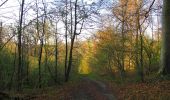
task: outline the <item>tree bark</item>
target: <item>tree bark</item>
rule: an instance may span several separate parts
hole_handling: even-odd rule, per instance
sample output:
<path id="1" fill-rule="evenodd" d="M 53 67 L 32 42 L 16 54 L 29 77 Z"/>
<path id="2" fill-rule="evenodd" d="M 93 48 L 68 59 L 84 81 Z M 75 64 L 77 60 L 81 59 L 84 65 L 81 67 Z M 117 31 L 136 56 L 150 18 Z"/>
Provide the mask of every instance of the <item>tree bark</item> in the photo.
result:
<path id="1" fill-rule="evenodd" d="M 67 34 L 68 28 L 67 18 L 68 20 L 67 16 L 68 17 L 66 13 L 65 25 L 65 79 L 67 76 L 67 71 L 68 63 L 67 65 L 68 61 L 68 32 Z M 67 11 L 68 7 L 67 9 L 68 5 L 68 1 L 66 0 L 66 11 L 67 13 Z"/>
<path id="2" fill-rule="evenodd" d="M 162 22 L 162 43 L 161 47 L 162 45 L 161 52 L 161 66 L 159 72 L 160 74 L 165 75 L 170 74 L 170 49 L 169 51 L 170 47 L 170 27 L 169 29 L 170 23 L 170 0 L 163 0 L 163 7 Z"/>
<path id="3" fill-rule="evenodd" d="M 24 4 L 25 0 L 22 0 L 21 7 L 20 18 L 19 23 L 18 38 L 18 70 L 17 75 L 18 73 L 17 78 L 18 76 L 17 80 L 18 84 L 17 82 L 17 91 L 20 91 L 21 90 L 22 80 L 22 76 L 21 78 L 22 73 L 21 75 L 22 71 L 21 73 L 22 65 L 22 47 L 21 43 L 22 39 L 21 41 L 22 31 L 22 25 L 23 21 L 24 9 Z"/>

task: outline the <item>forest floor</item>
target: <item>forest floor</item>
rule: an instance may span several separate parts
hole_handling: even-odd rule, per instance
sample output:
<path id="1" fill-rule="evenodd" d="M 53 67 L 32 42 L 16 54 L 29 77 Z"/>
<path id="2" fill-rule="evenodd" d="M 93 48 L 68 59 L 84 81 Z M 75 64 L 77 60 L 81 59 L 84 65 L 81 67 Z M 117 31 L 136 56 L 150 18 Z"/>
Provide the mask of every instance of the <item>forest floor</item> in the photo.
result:
<path id="1" fill-rule="evenodd" d="M 30 91 L 32 92 L 26 93 L 14 94 L 15 100 L 170 100 L 170 81 L 168 80 L 155 80 L 143 82 L 144 83 L 138 82 L 131 82 L 123 84 L 122 83 L 118 83 L 114 81 L 109 80 L 105 81 L 93 79 L 86 77 L 82 77 L 80 80 L 76 81 L 71 81 L 60 86 L 54 87 L 45 88 L 41 89 L 35 89 L 35 91 Z M 1 99 L 4 100 L 14 100 L 12 99 Z M 18 97 L 22 99 L 18 99 L 15 97 Z"/>
<path id="2" fill-rule="evenodd" d="M 111 88 L 113 94 L 115 95 L 117 100 L 170 100 L 170 81 L 168 80 L 163 80 L 159 81 L 151 81 L 131 83 L 122 84 L 118 84 L 114 82 L 112 82 L 108 83 L 108 87 L 110 87 L 110 90 Z"/>
<path id="3" fill-rule="evenodd" d="M 112 92 L 107 85 L 103 82 L 95 80 L 90 79 L 85 77 L 86 78 L 82 78 L 78 83 L 70 83 L 66 85 L 58 90 L 54 91 L 54 90 L 49 93 L 43 93 L 45 94 L 41 93 L 40 95 L 37 95 L 33 97 L 31 97 L 32 99 L 30 100 L 116 100 L 116 99 Z"/>

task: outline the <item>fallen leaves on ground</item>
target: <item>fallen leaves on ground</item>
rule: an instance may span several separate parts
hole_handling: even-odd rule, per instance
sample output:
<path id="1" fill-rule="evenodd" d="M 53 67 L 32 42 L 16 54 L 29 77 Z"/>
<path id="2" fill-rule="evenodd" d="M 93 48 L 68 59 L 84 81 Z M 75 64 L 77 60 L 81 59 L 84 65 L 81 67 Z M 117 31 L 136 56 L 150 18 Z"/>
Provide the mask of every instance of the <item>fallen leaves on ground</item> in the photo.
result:
<path id="1" fill-rule="evenodd" d="M 52 87 L 38 90 L 36 90 L 37 92 L 34 91 L 34 93 L 28 94 L 26 97 L 31 100 L 107 100 L 107 98 L 102 91 L 104 91 L 91 81 L 85 80 L 82 81 L 65 83 L 64 85 L 56 87 Z M 138 83 L 127 83 L 123 85 L 121 84 L 117 84 L 114 82 L 108 81 L 104 83 L 107 84 L 107 91 L 112 91 L 113 95 L 117 97 L 115 98 L 118 100 L 170 100 L 170 81 L 165 80 L 163 81 L 152 82 Z"/>
<path id="2" fill-rule="evenodd" d="M 72 82 L 68 83 L 67 83 L 59 89 L 54 90 L 54 89 L 50 90 L 52 91 L 46 90 L 50 92 L 44 92 L 44 94 L 37 95 L 33 100 L 107 100 L 107 98 L 97 86 L 91 82 L 85 81 L 81 81 L 76 83 L 75 82 L 71 83 Z"/>
<path id="3" fill-rule="evenodd" d="M 118 100 L 170 100 L 170 81 L 157 81 L 159 82 L 145 83 L 131 83 L 123 85 L 119 85 L 114 83 L 113 82 L 109 83 L 109 87 L 112 88 L 113 93 L 116 95 Z"/>

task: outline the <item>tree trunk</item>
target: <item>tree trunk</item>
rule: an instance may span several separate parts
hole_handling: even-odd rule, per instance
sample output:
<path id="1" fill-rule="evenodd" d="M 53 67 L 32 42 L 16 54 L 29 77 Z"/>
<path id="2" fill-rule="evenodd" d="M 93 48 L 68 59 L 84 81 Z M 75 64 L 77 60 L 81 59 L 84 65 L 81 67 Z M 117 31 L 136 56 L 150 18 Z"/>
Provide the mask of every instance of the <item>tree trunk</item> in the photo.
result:
<path id="1" fill-rule="evenodd" d="M 75 35 L 74 35 L 72 40 L 71 41 L 71 45 L 69 55 L 69 59 L 67 71 L 65 81 L 67 82 L 69 79 L 71 69 L 72 65 L 72 61 L 73 49 L 75 37 Z"/>
<path id="2" fill-rule="evenodd" d="M 170 74 L 170 49 L 169 51 L 170 47 L 170 27 L 169 29 L 170 23 L 170 0 L 163 0 L 163 7 L 162 22 L 162 41 L 161 56 L 161 65 L 159 73 L 163 75 L 165 75 Z"/>
<path id="3" fill-rule="evenodd" d="M 21 75 L 22 63 L 22 47 L 21 42 L 22 28 L 23 19 L 24 11 L 24 4 L 25 0 L 22 0 L 21 6 L 21 10 L 19 23 L 18 38 L 18 70 L 17 75 L 18 73 L 17 78 L 18 76 L 17 81 L 17 91 L 20 91 L 21 90 L 22 80 L 21 78 L 23 77 L 21 77 L 22 73 Z"/>
<path id="4" fill-rule="evenodd" d="M 68 36 L 67 32 L 68 30 L 68 26 L 67 19 L 68 19 L 66 14 L 65 25 L 65 29 L 66 27 L 65 32 L 65 78 L 67 77 L 66 73 L 67 75 L 67 71 L 68 63 L 67 65 L 68 61 L 67 63 L 68 59 Z M 66 13 L 68 8 L 67 7 L 68 5 L 67 0 L 66 1 Z"/>
<path id="5" fill-rule="evenodd" d="M 2 22 L 0 22 L 0 47 L 1 47 L 3 43 L 2 38 L 3 38 L 2 35 L 3 34 L 2 31 L 3 26 L 2 28 Z"/>
<path id="6" fill-rule="evenodd" d="M 38 82 L 39 86 L 37 87 L 41 88 L 41 65 L 42 55 L 43 43 L 43 39 L 41 39 L 41 42 L 39 54 L 38 64 L 39 68 L 39 75 L 38 73 L 39 79 L 38 77 L 39 83 Z"/>
<path id="7" fill-rule="evenodd" d="M 55 82 L 58 82 L 58 31 L 57 24 L 56 22 L 56 27 L 55 40 Z"/>
<path id="8" fill-rule="evenodd" d="M 0 49 L 2 46 L 2 22 L 0 22 Z M 3 69 L 1 65 L 0 67 L 0 81 L 3 81 L 2 72 L 3 72 L 2 69 Z M 1 88 L 1 83 L 0 86 Z"/>
<path id="9" fill-rule="evenodd" d="M 75 38 L 77 34 L 77 22 L 78 24 L 77 19 L 77 1 L 79 0 L 76 0 L 75 3 L 74 7 L 75 5 L 74 15 L 75 13 L 74 17 L 75 21 L 74 25 L 74 29 L 73 36 L 71 36 L 71 45 L 69 55 L 69 61 L 66 75 L 65 80 L 66 83 L 69 79 L 71 69 L 72 65 L 72 62 L 73 50 Z M 71 15 L 71 17 L 72 17 L 72 16 Z M 71 31 L 72 33 L 72 30 Z"/>
<path id="10" fill-rule="evenodd" d="M 41 88 L 41 63 L 42 53 L 43 43 L 43 39 L 40 35 L 39 38 L 40 36 L 40 47 L 38 61 L 38 87 Z M 38 5 L 38 1 L 36 0 L 36 7 L 37 11 L 36 12 L 37 16 L 36 25 L 37 34 L 39 35 L 40 32 L 39 31 L 39 19 L 38 21 L 39 14 L 38 16 L 39 11 L 38 8 L 39 10 Z"/>
<path id="11" fill-rule="evenodd" d="M 137 72 L 139 76 L 141 82 L 142 81 L 143 82 L 144 81 L 143 66 L 143 41 L 142 30 L 141 32 L 142 28 L 141 30 L 140 17 L 140 10 L 139 12 L 140 8 L 138 6 L 137 11 L 137 18 L 136 19 L 137 23 L 135 24 L 137 24 L 136 31 L 137 32 L 136 39 L 136 54 L 137 52 L 136 57 L 136 62 Z M 138 53 L 139 45 L 140 46 L 140 50 Z M 139 42 L 139 38 L 140 40 L 140 45 Z M 138 57 L 139 55 L 140 57 Z M 138 59 L 140 58 L 140 60 Z M 138 62 L 140 61 L 140 63 Z"/>

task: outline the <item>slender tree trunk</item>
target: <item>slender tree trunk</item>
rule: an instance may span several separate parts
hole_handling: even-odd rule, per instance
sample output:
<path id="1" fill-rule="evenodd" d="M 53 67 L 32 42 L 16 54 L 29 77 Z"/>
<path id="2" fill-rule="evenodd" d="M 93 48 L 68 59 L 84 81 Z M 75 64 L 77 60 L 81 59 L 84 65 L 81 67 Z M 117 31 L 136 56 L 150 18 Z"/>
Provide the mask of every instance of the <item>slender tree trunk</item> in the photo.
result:
<path id="1" fill-rule="evenodd" d="M 58 80 L 58 31 L 57 24 L 56 22 L 56 27 L 55 40 L 55 82 L 59 81 Z"/>
<path id="2" fill-rule="evenodd" d="M 122 81 L 124 79 L 125 75 L 125 70 L 124 66 L 125 62 L 125 22 L 127 14 L 126 15 L 127 9 L 128 0 L 127 2 L 126 0 L 125 5 L 122 5 L 122 21 L 121 34 L 122 37 L 121 42 L 122 51 L 121 54 L 121 64 L 120 68 L 121 66 L 120 70 Z"/>
<path id="3" fill-rule="evenodd" d="M 40 47 L 38 61 L 38 87 L 41 88 L 41 64 L 42 52 L 43 44 L 43 40 L 42 36 L 38 36 L 40 37 Z M 38 16 L 39 11 L 38 8 L 39 10 L 38 5 L 38 1 L 36 0 L 36 7 L 37 11 L 36 12 L 37 16 L 37 20 L 36 25 L 37 34 L 40 35 L 39 32 L 40 34 L 39 29 L 39 18 L 38 20 L 39 14 Z"/>
<path id="4" fill-rule="evenodd" d="M 22 50 L 21 55 L 21 63 L 22 61 L 21 66 L 22 66 L 21 69 L 21 79 L 23 79 L 21 82 L 22 85 L 25 77 L 24 70 L 25 72 L 24 68 L 26 67 L 25 64 L 25 42 L 24 37 L 23 35 L 21 41 L 22 39 L 22 46 L 21 50 L 22 48 L 21 52 Z M 24 36 L 24 30 L 23 28 L 22 33 Z"/>
<path id="5" fill-rule="evenodd" d="M 44 43 L 44 47 L 45 59 L 43 62 L 44 64 L 44 73 L 47 73 L 48 60 L 48 47 L 46 46 L 48 46 L 46 37 L 45 35 Z M 45 34 L 46 34 L 46 33 L 45 32 Z"/>
<path id="6" fill-rule="evenodd" d="M 26 69 L 27 67 L 26 72 L 26 81 L 28 85 L 29 83 L 29 62 L 30 64 L 29 59 L 29 55 L 27 55 L 27 61 L 28 61 L 26 65 Z"/>
<path id="7" fill-rule="evenodd" d="M 75 2 L 75 6 L 74 15 L 75 13 L 74 17 L 75 21 L 74 26 L 74 30 L 73 35 L 71 39 L 71 45 L 69 55 L 69 61 L 66 75 L 65 79 L 66 83 L 69 79 L 70 73 L 72 67 L 72 63 L 73 51 L 74 44 L 75 38 L 77 34 L 77 1 L 79 0 L 76 0 Z"/>
<path id="8" fill-rule="evenodd" d="M 135 53 L 136 53 L 135 57 L 135 61 L 136 65 L 135 64 L 136 68 L 138 77 L 140 77 L 139 74 L 139 66 L 140 68 L 139 61 L 139 50 L 138 52 L 139 46 L 139 20 L 138 22 L 139 18 L 139 14 L 137 14 L 136 21 L 136 34 L 135 47 Z M 137 8 L 137 13 L 139 13 L 139 8 Z"/>
<path id="9" fill-rule="evenodd" d="M 21 89 L 22 81 L 21 77 L 22 79 L 21 75 L 22 75 L 21 71 L 22 67 L 22 47 L 21 43 L 22 39 L 21 41 L 22 32 L 22 28 L 23 18 L 24 12 L 23 14 L 24 10 L 24 4 L 25 0 L 22 0 L 21 7 L 20 18 L 19 23 L 18 38 L 18 70 L 17 75 L 18 73 L 17 77 L 18 75 L 17 83 L 18 81 L 17 86 L 17 91 L 20 91 Z"/>
<path id="10" fill-rule="evenodd" d="M 141 31 L 140 33 L 140 65 L 139 74 L 141 78 L 141 81 L 144 82 L 144 78 L 143 67 L 143 37 Z"/>
<path id="11" fill-rule="evenodd" d="M 124 31 L 125 25 L 125 20 L 123 16 L 122 27 L 122 33 L 121 31 L 122 35 L 122 47 L 121 60 L 121 67 L 122 65 L 121 72 L 121 76 L 123 80 L 125 76 L 124 62 L 125 56 L 125 35 Z"/>
<path id="12" fill-rule="evenodd" d="M 72 54 L 73 56 L 72 52 L 73 54 L 73 49 L 75 36 L 74 34 L 73 39 L 72 41 L 71 39 L 71 45 L 69 54 L 69 58 L 68 67 L 66 75 L 66 77 L 65 81 L 68 82 L 69 78 L 72 65 Z"/>
<path id="13" fill-rule="evenodd" d="M 2 22 L 0 22 L 0 49 L 2 46 Z M 3 81 L 2 72 L 3 72 L 2 69 L 3 69 L 1 65 L 0 67 L 0 81 Z M 0 85 L 1 87 L 1 83 Z"/>
<path id="14" fill-rule="evenodd" d="M 28 86 L 29 82 L 29 62 L 30 64 L 29 59 L 29 47 L 30 49 L 29 42 L 29 38 L 28 40 L 29 37 L 26 38 L 27 43 L 26 54 L 26 82 Z"/>
<path id="15" fill-rule="evenodd" d="M 67 73 L 68 63 L 68 36 L 67 31 L 68 33 L 68 27 L 67 18 L 68 16 L 66 14 L 65 25 L 65 29 L 66 27 L 65 32 L 65 79 L 67 77 Z M 67 7 L 68 7 L 68 3 L 67 2 L 69 1 L 66 0 L 66 1 L 66 13 L 68 8 Z"/>
<path id="16" fill-rule="evenodd" d="M 4 23 L 0 22 L 0 47 L 1 47 L 3 43 L 2 38 L 3 38 L 2 35 L 3 34 L 2 31 L 3 26 L 1 25 Z"/>
<path id="17" fill-rule="evenodd" d="M 143 38 L 141 29 L 140 20 L 140 14 L 139 9 L 141 8 L 137 8 L 137 41 L 136 39 L 137 44 L 137 49 L 138 47 L 139 44 L 140 45 L 140 52 L 139 51 L 140 57 L 140 65 L 138 61 L 137 62 L 137 66 L 136 66 L 138 71 L 138 75 L 139 75 L 141 81 L 143 82 L 144 80 L 143 67 Z M 135 50 L 137 50 L 137 59 L 135 60 L 138 60 L 138 49 Z M 140 44 L 139 43 L 138 40 L 139 42 L 138 37 L 139 35 L 140 43 Z"/>
<path id="18" fill-rule="evenodd" d="M 39 86 L 37 87 L 41 88 L 41 79 L 42 81 L 41 76 L 41 69 L 42 65 L 41 67 L 42 56 L 43 44 L 43 39 L 41 39 L 40 49 L 39 54 L 38 67 L 39 65 L 39 75 L 38 73 L 39 77 L 38 79 L 39 81 Z"/>

